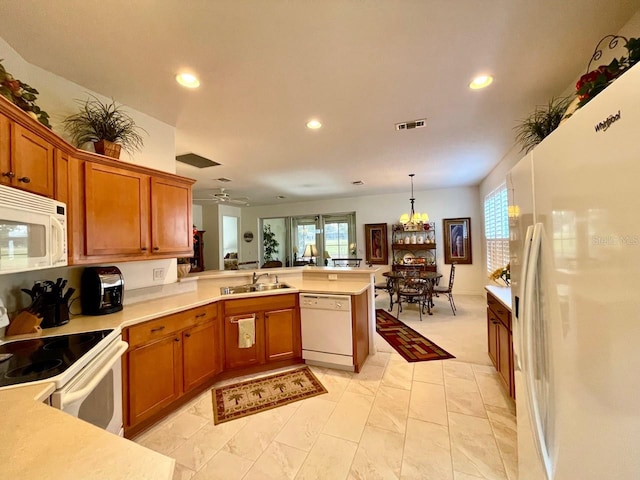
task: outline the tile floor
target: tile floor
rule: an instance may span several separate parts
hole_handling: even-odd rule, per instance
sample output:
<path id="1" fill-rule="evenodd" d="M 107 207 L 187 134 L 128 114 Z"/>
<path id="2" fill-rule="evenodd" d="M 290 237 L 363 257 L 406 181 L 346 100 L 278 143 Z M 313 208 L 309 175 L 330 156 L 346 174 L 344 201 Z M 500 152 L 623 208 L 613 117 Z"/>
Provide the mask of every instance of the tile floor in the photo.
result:
<path id="1" fill-rule="evenodd" d="M 359 374 L 317 367 L 311 368 L 328 390 L 326 394 L 216 426 L 213 422 L 211 392 L 205 393 L 135 439 L 139 443 L 176 459 L 175 479 L 273 480 L 292 479 L 355 480 L 382 479 L 475 480 L 480 479 L 517 480 L 515 405 L 504 392 L 486 354 L 486 322 L 484 297 L 457 295 L 458 315 L 452 316 L 446 299 L 436 299 L 435 314 L 420 322 L 414 306 L 405 307 L 401 319 L 456 356 L 455 360 L 408 363 L 376 334 L 377 353 L 369 358 Z M 387 299 L 378 296 L 377 307 L 388 308 Z"/>

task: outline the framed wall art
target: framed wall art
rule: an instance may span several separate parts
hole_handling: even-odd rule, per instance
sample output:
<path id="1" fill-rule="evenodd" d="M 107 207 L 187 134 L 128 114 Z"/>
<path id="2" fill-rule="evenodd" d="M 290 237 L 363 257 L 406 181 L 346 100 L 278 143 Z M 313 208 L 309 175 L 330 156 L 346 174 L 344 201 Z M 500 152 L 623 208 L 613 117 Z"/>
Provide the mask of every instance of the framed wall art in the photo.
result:
<path id="1" fill-rule="evenodd" d="M 371 264 L 377 264 L 384 265 L 388 264 L 387 223 L 380 223 L 378 224 L 365 224 L 366 259 L 366 263 Z"/>
<path id="2" fill-rule="evenodd" d="M 443 231 L 445 264 L 450 264 L 454 262 L 458 264 L 472 264 L 471 234 L 470 221 L 470 217 L 465 218 L 443 219 Z"/>

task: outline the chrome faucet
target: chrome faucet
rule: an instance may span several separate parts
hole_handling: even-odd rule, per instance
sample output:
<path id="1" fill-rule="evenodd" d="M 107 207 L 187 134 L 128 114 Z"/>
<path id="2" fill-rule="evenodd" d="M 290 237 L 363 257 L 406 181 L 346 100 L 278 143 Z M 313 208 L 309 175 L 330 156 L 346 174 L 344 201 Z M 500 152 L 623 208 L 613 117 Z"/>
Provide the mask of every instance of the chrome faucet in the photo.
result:
<path id="1" fill-rule="evenodd" d="M 256 284 L 259 278 L 269 275 L 268 273 L 265 273 L 258 275 L 254 272 L 253 273 L 252 280 L 252 284 Z"/>

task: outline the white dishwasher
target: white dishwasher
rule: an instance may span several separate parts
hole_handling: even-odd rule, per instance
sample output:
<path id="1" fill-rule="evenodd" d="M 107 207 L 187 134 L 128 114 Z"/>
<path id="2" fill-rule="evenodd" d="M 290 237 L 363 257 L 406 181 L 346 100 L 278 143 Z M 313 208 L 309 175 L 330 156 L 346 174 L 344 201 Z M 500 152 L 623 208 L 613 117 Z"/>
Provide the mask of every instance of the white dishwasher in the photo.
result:
<path id="1" fill-rule="evenodd" d="M 353 345 L 351 305 L 351 296 L 337 295 L 311 294 L 300 294 L 300 305 L 302 337 L 302 356 L 306 363 L 315 364 L 332 364 L 353 370 Z"/>

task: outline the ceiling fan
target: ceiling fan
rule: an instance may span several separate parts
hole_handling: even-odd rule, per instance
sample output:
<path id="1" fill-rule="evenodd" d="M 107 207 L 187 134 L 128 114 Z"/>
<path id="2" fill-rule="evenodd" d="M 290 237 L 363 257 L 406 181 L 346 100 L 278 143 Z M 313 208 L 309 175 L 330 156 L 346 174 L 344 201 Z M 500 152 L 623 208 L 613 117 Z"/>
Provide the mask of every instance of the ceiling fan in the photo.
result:
<path id="1" fill-rule="evenodd" d="M 194 200 L 201 201 L 212 201 L 216 203 L 231 204 L 237 205 L 248 206 L 249 204 L 249 197 L 232 197 L 224 188 L 220 188 L 218 192 L 211 193 L 207 194 L 210 198 L 194 198 Z"/>

